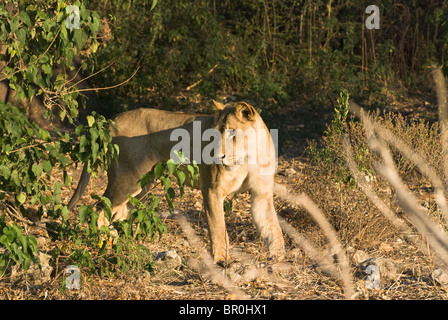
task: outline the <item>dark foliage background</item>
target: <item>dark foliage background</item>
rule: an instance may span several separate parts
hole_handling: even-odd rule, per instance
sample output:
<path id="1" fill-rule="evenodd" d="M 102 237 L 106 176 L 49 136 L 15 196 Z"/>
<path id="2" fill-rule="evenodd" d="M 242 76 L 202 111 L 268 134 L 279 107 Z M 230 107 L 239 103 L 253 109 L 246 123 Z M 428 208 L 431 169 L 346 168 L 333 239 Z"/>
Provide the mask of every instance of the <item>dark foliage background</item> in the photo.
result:
<path id="1" fill-rule="evenodd" d="M 99 51 L 96 58 L 100 68 L 114 61 L 113 66 L 94 78 L 95 84 L 102 86 L 112 86 L 129 78 L 140 64 L 139 71 L 126 85 L 103 93 L 112 98 L 107 108 L 110 113 L 121 111 L 124 103 L 130 109 L 134 103 L 151 103 L 170 108 L 187 100 L 217 98 L 234 95 L 260 103 L 262 107 L 281 105 L 295 99 L 305 100 L 318 106 L 335 100 L 341 89 L 349 89 L 352 96 L 381 103 L 387 95 L 429 90 L 428 67 L 439 63 L 447 68 L 448 9 L 445 1 L 416 0 L 403 2 L 388 0 L 374 2 L 380 8 L 380 30 L 367 30 L 365 22 L 370 13 L 364 13 L 372 1 L 295 0 L 281 1 L 240 0 L 226 1 L 206 0 L 184 1 L 162 0 L 151 10 L 152 1 L 104 1 L 94 0 L 90 4 L 108 24 L 112 38 Z"/>

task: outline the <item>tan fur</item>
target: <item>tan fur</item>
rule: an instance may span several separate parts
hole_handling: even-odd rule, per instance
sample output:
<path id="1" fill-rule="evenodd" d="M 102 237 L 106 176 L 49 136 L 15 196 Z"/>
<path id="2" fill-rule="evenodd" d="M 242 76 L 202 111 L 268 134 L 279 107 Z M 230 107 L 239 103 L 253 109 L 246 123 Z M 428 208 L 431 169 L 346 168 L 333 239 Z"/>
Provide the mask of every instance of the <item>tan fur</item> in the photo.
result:
<path id="1" fill-rule="evenodd" d="M 177 141 L 170 141 L 170 135 L 173 129 L 180 128 L 187 129 L 192 137 L 192 121 L 201 121 L 201 129 L 216 128 L 222 132 L 226 129 L 261 129 L 268 134 L 270 147 L 272 143 L 269 133 L 262 119 L 252 106 L 242 102 L 225 107 L 221 104 L 215 103 L 216 107 L 221 110 L 214 116 L 178 113 L 151 109 L 141 109 L 125 112 L 117 116 L 114 120 L 119 130 L 112 129 L 114 143 L 118 144 L 120 149 L 118 162 L 113 161 L 108 173 L 108 184 L 104 195 L 110 199 L 112 203 L 113 221 L 124 219 L 128 219 L 129 210 L 128 206 L 127 195 L 136 195 L 143 192 L 137 182 L 141 176 L 152 169 L 158 162 L 168 160 L 170 156 L 170 150 L 176 145 Z M 284 253 L 284 241 L 273 203 L 273 187 L 274 183 L 273 174 L 260 174 L 258 164 L 236 163 L 236 159 L 226 159 L 224 151 L 218 156 L 223 157 L 223 164 L 199 164 L 200 176 L 197 187 L 202 191 L 212 250 L 215 263 L 229 263 L 229 243 L 224 218 L 223 203 L 227 195 L 249 191 L 251 195 L 251 213 L 255 224 L 262 237 L 268 245 L 272 257 L 282 257 Z M 247 142 L 243 142 L 238 145 L 234 144 L 234 148 L 248 148 Z M 107 224 L 104 214 L 100 214 L 99 225 Z M 86 184 L 87 175 L 82 175 L 79 185 Z M 269 154 L 270 160 L 275 162 L 275 154 Z M 265 155 L 257 155 L 257 162 L 261 157 Z M 203 142 L 201 150 L 207 142 Z"/>

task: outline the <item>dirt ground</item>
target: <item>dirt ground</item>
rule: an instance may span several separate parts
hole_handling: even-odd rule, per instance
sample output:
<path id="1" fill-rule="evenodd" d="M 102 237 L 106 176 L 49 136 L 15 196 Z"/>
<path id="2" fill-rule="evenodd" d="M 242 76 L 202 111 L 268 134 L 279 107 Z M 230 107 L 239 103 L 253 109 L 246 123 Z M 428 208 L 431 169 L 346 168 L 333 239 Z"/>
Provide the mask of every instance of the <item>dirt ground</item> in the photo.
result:
<path id="1" fill-rule="evenodd" d="M 330 218 L 346 215 L 337 231 L 349 251 L 356 295 L 351 298 L 358 299 L 392 300 L 397 299 L 448 299 L 447 286 L 437 281 L 433 274 L 435 267 L 434 262 L 426 255 L 418 251 L 372 210 L 369 217 L 364 208 L 356 203 L 359 192 L 337 192 L 336 186 L 320 175 L 305 152 L 306 139 L 317 139 L 331 116 L 331 109 L 325 117 L 314 114 L 311 109 L 299 108 L 292 116 L 273 118 L 273 125 L 281 123 L 282 129 L 287 133 L 279 160 L 279 167 L 275 180 L 295 192 L 306 192 Z M 81 269 L 80 289 L 70 290 L 63 288 L 64 272 L 54 266 L 48 280 L 37 282 L 25 276 L 0 282 L 0 299 L 56 299 L 171 300 L 188 299 L 195 300 L 234 299 L 238 297 L 211 277 L 202 264 L 198 248 L 194 247 L 172 215 L 165 214 L 162 208 L 161 213 L 168 230 L 161 239 L 153 242 L 141 242 L 151 253 L 155 266 L 153 271 L 133 271 L 110 278 L 87 274 Z M 226 218 L 230 240 L 232 257 L 235 261 L 229 268 L 219 271 L 250 299 L 287 300 L 345 299 L 341 281 L 336 277 L 320 272 L 312 260 L 286 236 L 287 254 L 283 262 L 275 262 L 268 260 L 266 248 L 261 242 L 253 224 L 249 211 L 249 194 L 241 194 L 234 203 L 233 210 Z M 321 231 L 304 210 L 290 205 L 276 197 L 275 202 L 277 212 L 299 232 L 320 248 L 325 249 L 328 243 Z M 189 189 L 176 214 L 187 214 L 189 222 L 202 242 L 203 248 L 208 249 L 208 234 L 199 191 Z M 382 259 L 388 263 L 390 273 L 382 273 L 378 289 L 368 289 L 367 274 L 360 269 L 361 255 L 369 258 Z M 81 203 L 93 203 L 88 194 L 94 192 L 101 195 L 108 180 L 103 174 L 90 183 Z M 41 251 L 51 246 L 51 242 L 43 231 L 28 227 L 29 234 L 36 234 Z M 77 184 L 80 168 L 73 170 L 73 182 Z M 74 190 L 63 190 L 63 197 L 67 201 Z M 174 254 L 174 258 L 157 259 L 168 251 Z M 415 103 L 424 107 L 425 101 Z M 393 196 L 386 193 L 386 197 L 393 200 Z"/>

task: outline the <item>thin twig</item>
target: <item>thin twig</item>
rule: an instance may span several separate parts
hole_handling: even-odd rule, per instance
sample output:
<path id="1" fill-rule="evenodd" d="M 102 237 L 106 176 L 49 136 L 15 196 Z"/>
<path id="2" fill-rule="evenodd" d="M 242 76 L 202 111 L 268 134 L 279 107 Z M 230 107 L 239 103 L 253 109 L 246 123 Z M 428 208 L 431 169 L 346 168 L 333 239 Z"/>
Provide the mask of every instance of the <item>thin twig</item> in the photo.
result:
<path id="1" fill-rule="evenodd" d="M 57 37 L 62 27 L 60 27 L 57 32 L 55 36 L 50 44 L 42 54 L 34 60 L 27 65 L 27 66 L 20 68 L 14 72 L 9 76 L 11 76 L 15 74 L 23 71 L 27 69 L 27 67 L 31 65 L 40 60 L 41 57 L 47 53 L 50 48 L 53 44 Z M 0 77 L 0 81 L 2 81 L 8 78 L 9 77 L 3 76 L 5 77 Z"/>
<path id="2" fill-rule="evenodd" d="M 436 88 L 438 104 L 439 106 L 439 121 L 441 133 L 441 139 L 443 160 L 445 180 L 445 185 L 448 186 L 448 112 L 447 93 L 444 76 L 443 75 L 440 67 L 438 67 L 433 70 L 433 76 Z"/>
<path id="3" fill-rule="evenodd" d="M 98 71 L 80 80 L 72 85 L 65 90 L 67 90 L 90 78 L 102 72 L 108 68 L 113 64 L 115 63 L 115 60 L 109 64 Z M 75 78 L 79 71 L 78 71 L 74 77 L 73 76 L 72 80 Z M 67 81 L 70 82 L 71 80 Z M 82 67 L 81 65 L 80 69 Z M 138 69 L 137 70 L 138 72 Z"/>
<path id="4" fill-rule="evenodd" d="M 383 164 L 377 164 L 377 170 L 383 177 L 387 179 L 396 192 L 399 204 L 408 215 L 412 223 L 427 240 L 432 252 L 442 260 L 448 266 L 448 235 L 443 231 L 441 227 L 432 220 L 428 218 L 425 211 L 418 203 L 413 194 L 409 192 L 399 176 L 392 156 L 385 142 L 375 134 L 381 130 L 375 130 L 375 124 L 365 112 L 355 104 L 351 103 L 351 109 L 356 111 L 360 117 L 364 126 L 370 148 L 380 154 L 383 160 Z M 393 219 L 388 209 L 381 211 L 387 213 L 388 218 L 396 224 L 400 225 L 400 229 L 407 230 L 392 213 Z M 345 148 L 349 158 L 353 159 L 347 141 L 344 141 Z M 355 171 L 353 160 L 349 160 L 350 168 Z M 362 179 L 358 179 L 358 183 L 362 186 L 364 183 Z M 422 245 L 419 243 L 419 249 L 422 250 Z M 368 188 L 363 189 L 368 190 Z"/>
<path id="5" fill-rule="evenodd" d="M 82 92 L 91 91 L 95 91 L 112 89 L 120 86 L 126 83 L 132 79 L 139 70 L 140 69 L 140 65 L 139 65 L 132 75 L 129 78 L 122 82 L 118 84 L 111 86 L 107 87 L 93 88 L 80 89 L 64 93 L 64 95 L 68 95 L 69 94 Z"/>
<path id="6" fill-rule="evenodd" d="M 344 247 L 341 244 L 335 231 L 317 205 L 309 198 L 303 194 L 299 195 L 288 192 L 284 186 L 276 184 L 274 188 L 275 194 L 287 202 L 304 207 L 309 212 L 312 217 L 319 225 L 322 230 L 329 240 L 333 250 L 338 259 L 338 263 L 340 267 L 341 279 L 343 283 L 344 293 L 347 299 L 349 299 L 354 296 L 353 280 L 348 261 L 346 256 Z"/>
<path id="7" fill-rule="evenodd" d="M 438 174 L 434 168 L 417 152 L 411 148 L 403 141 L 386 128 L 385 128 L 378 123 L 370 120 L 367 115 L 363 112 L 361 108 L 354 103 L 350 101 L 350 111 L 361 119 L 364 119 L 364 126 L 368 137 L 372 138 L 375 134 L 386 142 L 393 146 L 405 157 L 410 161 L 415 164 L 422 174 L 426 176 L 430 180 L 434 187 L 434 197 L 442 213 L 445 223 L 448 223 L 448 205 L 444 193 L 444 182 L 440 179 Z"/>
<path id="8" fill-rule="evenodd" d="M 192 244 L 199 252 L 202 259 L 212 280 L 220 284 L 227 290 L 232 294 L 241 299 L 249 299 L 250 297 L 243 292 L 227 278 L 222 274 L 222 269 L 221 269 L 213 263 L 213 259 L 210 254 L 203 248 L 200 241 L 184 215 L 178 215 L 176 219 L 178 223 L 186 235 L 188 239 Z"/>
<path id="9" fill-rule="evenodd" d="M 10 205 L 6 204 L 5 208 L 8 214 L 15 218 L 17 220 L 28 225 L 40 228 L 46 230 L 47 232 L 51 232 L 57 234 L 59 234 L 59 232 L 50 228 L 48 228 L 37 223 L 24 218 L 20 216 L 19 212 L 13 207 Z"/>
<path id="10" fill-rule="evenodd" d="M 387 204 L 380 198 L 365 180 L 362 175 L 358 168 L 354 162 L 352 150 L 349 143 L 347 139 L 344 139 L 343 142 L 344 152 L 346 156 L 347 164 L 351 173 L 355 178 L 359 186 L 373 204 L 378 208 L 385 218 L 387 218 L 396 228 L 402 232 L 404 236 L 407 240 L 415 245 L 420 251 L 424 253 L 426 249 L 426 247 L 415 232 L 401 219 L 397 217 Z"/>

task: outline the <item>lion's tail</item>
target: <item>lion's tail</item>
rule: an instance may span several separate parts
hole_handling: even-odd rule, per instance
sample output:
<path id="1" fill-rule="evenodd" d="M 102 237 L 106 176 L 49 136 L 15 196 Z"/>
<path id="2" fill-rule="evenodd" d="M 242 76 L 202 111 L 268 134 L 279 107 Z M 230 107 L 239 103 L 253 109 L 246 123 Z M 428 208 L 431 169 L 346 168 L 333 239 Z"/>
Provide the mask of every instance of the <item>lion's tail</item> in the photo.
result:
<path id="1" fill-rule="evenodd" d="M 89 182 L 91 175 L 92 174 L 87 172 L 87 164 L 85 164 L 76 190 L 75 191 L 72 197 L 67 205 L 68 210 L 71 211 L 75 205 L 79 200 L 84 192 Z"/>

